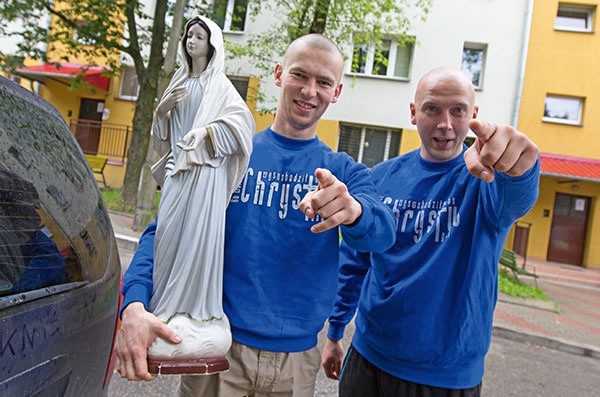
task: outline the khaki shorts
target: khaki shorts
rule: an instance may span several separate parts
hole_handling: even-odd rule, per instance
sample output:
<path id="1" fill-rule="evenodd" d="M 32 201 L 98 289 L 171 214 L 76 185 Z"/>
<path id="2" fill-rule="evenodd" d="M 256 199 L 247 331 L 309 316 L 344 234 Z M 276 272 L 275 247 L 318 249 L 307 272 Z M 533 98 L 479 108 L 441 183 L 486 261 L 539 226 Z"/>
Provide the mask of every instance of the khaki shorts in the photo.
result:
<path id="1" fill-rule="evenodd" d="M 251 397 L 274 396 L 314 397 L 316 377 L 320 367 L 321 353 L 317 346 L 306 351 L 294 353 L 282 353 L 259 350 L 240 344 L 234 340 L 231 348 L 226 356 L 230 365 L 229 371 L 217 374 L 205 376 L 182 376 L 179 391 L 179 395 L 183 397 L 237 397 L 246 396 Z"/>

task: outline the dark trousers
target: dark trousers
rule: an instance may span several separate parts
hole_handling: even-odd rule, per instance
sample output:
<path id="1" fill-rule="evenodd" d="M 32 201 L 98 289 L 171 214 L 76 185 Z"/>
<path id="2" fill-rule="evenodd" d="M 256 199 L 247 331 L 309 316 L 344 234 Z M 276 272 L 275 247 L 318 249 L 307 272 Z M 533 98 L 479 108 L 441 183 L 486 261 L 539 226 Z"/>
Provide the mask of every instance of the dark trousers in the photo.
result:
<path id="1" fill-rule="evenodd" d="M 430 386 L 414 383 L 397 378 L 381 370 L 369 362 L 362 356 L 351 346 L 345 358 L 339 380 L 339 397 L 386 397 L 481 397 L 481 383 L 475 387 L 470 389 L 448 389 Z"/>

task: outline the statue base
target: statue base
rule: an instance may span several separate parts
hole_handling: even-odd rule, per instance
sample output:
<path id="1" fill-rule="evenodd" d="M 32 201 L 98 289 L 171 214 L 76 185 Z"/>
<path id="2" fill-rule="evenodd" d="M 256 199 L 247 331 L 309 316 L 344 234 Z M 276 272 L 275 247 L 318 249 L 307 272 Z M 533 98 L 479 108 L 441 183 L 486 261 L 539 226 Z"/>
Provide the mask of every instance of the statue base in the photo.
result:
<path id="1" fill-rule="evenodd" d="M 229 370 L 229 361 L 223 356 L 218 357 L 191 359 L 193 358 L 165 358 L 161 359 L 157 358 L 148 358 L 148 369 L 151 374 L 162 375 L 208 375 L 223 372 Z"/>

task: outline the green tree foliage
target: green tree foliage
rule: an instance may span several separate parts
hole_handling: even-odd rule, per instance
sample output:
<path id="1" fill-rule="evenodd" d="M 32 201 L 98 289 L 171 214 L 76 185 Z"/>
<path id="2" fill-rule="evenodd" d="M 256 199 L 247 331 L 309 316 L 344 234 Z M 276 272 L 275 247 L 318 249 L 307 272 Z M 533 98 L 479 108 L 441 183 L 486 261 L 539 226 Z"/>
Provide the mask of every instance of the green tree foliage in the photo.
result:
<path id="1" fill-rule="evenodd" d="M 169 14 L 168 0 L 157 0 L 153 15 L 144 13 L 143 1 L 135 0 L 3 0 L 0 9 L 0 35 L 19 37 L 17 54 L 0 54 L 0 63 L 12 68 L 25 57 L 46 61 L 59 62 L 82 57 L 92 64 L 100 57 L 106 57 L 108 73 L 118 73 L 120 66 L 119 52 L 127 54 L 133 59 L 140 87 L 133 119 L 133 130 L 122 194 L 124 201 L 132 205 L 136 202 L 141 172 L 146 158 L 155 99 L 160 92 L 159 85 L 169 75 L 162 68 L 165 61 L 164 44 L 168 34 L 167 18 Z M 245 0 L 237 2 L 238 6 L 247 7 L 249 19 L 259 20 L 266 13 L 277 15 L 278 19 L 264 30 L 256 33 L 248 32 L 244 44 L 226 43 L 229 57 L 245 59 L 265 75 L 272 73 L 274 62 L 280 59 L 290 41 L 306 33 L 324 33 L 342 46 L 352 43 L 373 43 L 380 47 L 383 35 L 392 35 L 401 41 L 407 39 L 407 32 L 413 20 L 425 18 L 433 0 Z M 196 10 L 217 20 L 224 15 L 226 0 L 188 0 L 188 6 L 196 4 Z M 63 48 L 58 59 L 47 59 L 55 47 Z M 51 30 L 47 29 L 49 16 L 55 17 Z M 234 21 L 234 31 L 239 21 Z"/>
<path id="2" fill-rule="evenodd" d="M 300 36 L 309 33 L 321 33 L 327 35 L 341 47 L 357 43 L 371 43 L 379 48 L 384 36 L 396 38 L 400 43 L 411 39 L 406 35 L 411 26 L 411 21 L 426 19 L 432 0 L 259 0 L 255 0 L 248 3 L 250 17 L 255 20 L 266 11 L 281 17 L 276 22 L 260 33 L 251 33 L 249 38 L 243 45 L 228 44 L 228 50 L 232 57 L 247 57 L 255 67 L 268 73 L 272 72 L 274 62 L 280 59 L 289 43 Z"/>
<path id="3" fill-rule="evenodd" d="M 6 68 L 16 67 L 26 57 L 46 62 L 60 62 L 75 59 L 85 59 L 91 66 L 101 57 L 105 58 L 107 74 L 119 73 L 121 65 L 120 53 L 126 53 L 133 60 L 140 87 L 133 117 L 133 128 L 130 148 L 127 154 L 128 160 L 123 189 L 123 198 L 127 203 L 134 204 L 136 199 L 138 184 L 148 145 L 153 110 L 164 57 L 163 45 L 167 34 L 166 21 L 168 7 L 167 0 L 158 0 L 152 16 L 146 14 L 140 2 L 135 0 L 4 0 L 0 11 L 0 35 L 18 37 L 17 54 L 0 54 L 0 61 Z M 48 29 L 50 17 L 52 17 L 51 29 Z"/>

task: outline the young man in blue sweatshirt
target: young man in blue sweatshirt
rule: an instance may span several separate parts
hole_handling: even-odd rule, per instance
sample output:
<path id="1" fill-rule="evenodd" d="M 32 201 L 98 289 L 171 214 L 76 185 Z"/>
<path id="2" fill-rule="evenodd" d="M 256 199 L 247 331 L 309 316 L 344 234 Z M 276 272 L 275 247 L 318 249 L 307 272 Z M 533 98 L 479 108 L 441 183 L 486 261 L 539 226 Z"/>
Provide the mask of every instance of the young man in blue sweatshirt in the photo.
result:
<path id="1" fill-rule="evenodd" d="M 497 278 L 498 262 L 506 236 L 512 224 L 531 209 L 538 196 L 539 172 L 538 148 L 527 137 L 510 126 L 496 125 L 475 120 L 478 111 L 471 82 L 459 70 L 440 68 L 427 73 L 418 83 L 414 103 L 410 104 L 412 123 L 416 125 L 421 141 L 421 148 L 378 165 L 370 171 L 383 202 L 392 209 L 398 220 L 396 244 L 384 253 L 362 253 L 343 243 L 341 251 L 338 295 L 333 314 L 329 319 L 328 339 L 324 347 L 323 364 L 327 376 L 339 379 L 340 396 L 480 396 L 485 359 L 491 341 L 492 319 L 497 296 Z M 345 327 L 356 313 L 356 329 L 342 368 L 343 349 L 341 341 Z M 468 150 L 463 142 L 470 128 L 476 136 L 475 142 Z"/>
<path id="2" fill-rule="evenodd" d="M 227 210 L 224 262 L 223 309 L 229 319 L 234 341 L 227 357 L 231 366 L 228 372 L 207 376 L 182 376 L 180 395 L 209 396 L 276 395 L 313 396 L 316 375 L 321 365 L 317 339 L 334 302 L 339 258 L 339 231 L 350 246 L 359 251 L 384 251 L 392 245 L 395 237 L 395 220 L 392 213 L 378 198 L 366 167 L 353 161 L 347 154 L 333 152 L 315 136 L 317 123 L 329 104 L 337 101 L 342 89 L 341 78 L 344 60 L 337 46 L 323 35 L 307 35 L 296 40 L 289 46 L 282 63 L 275 68 L 275 84 L 281 88 L 279 102 L 273 125 L 254 136 L 249 166 L 242 182 L 233 195 Z M 176 334 L 146 310 L 152 290 L 153 244 L 156 224 L 151 224 L 141 237 L 138 249 L 124 277 L 122 324 L 117 340 L 118 372 L 129 379 L 151 380 L 146 363 L 146 349 L 157 336 L 176 344 L 180 341 Z"/>

